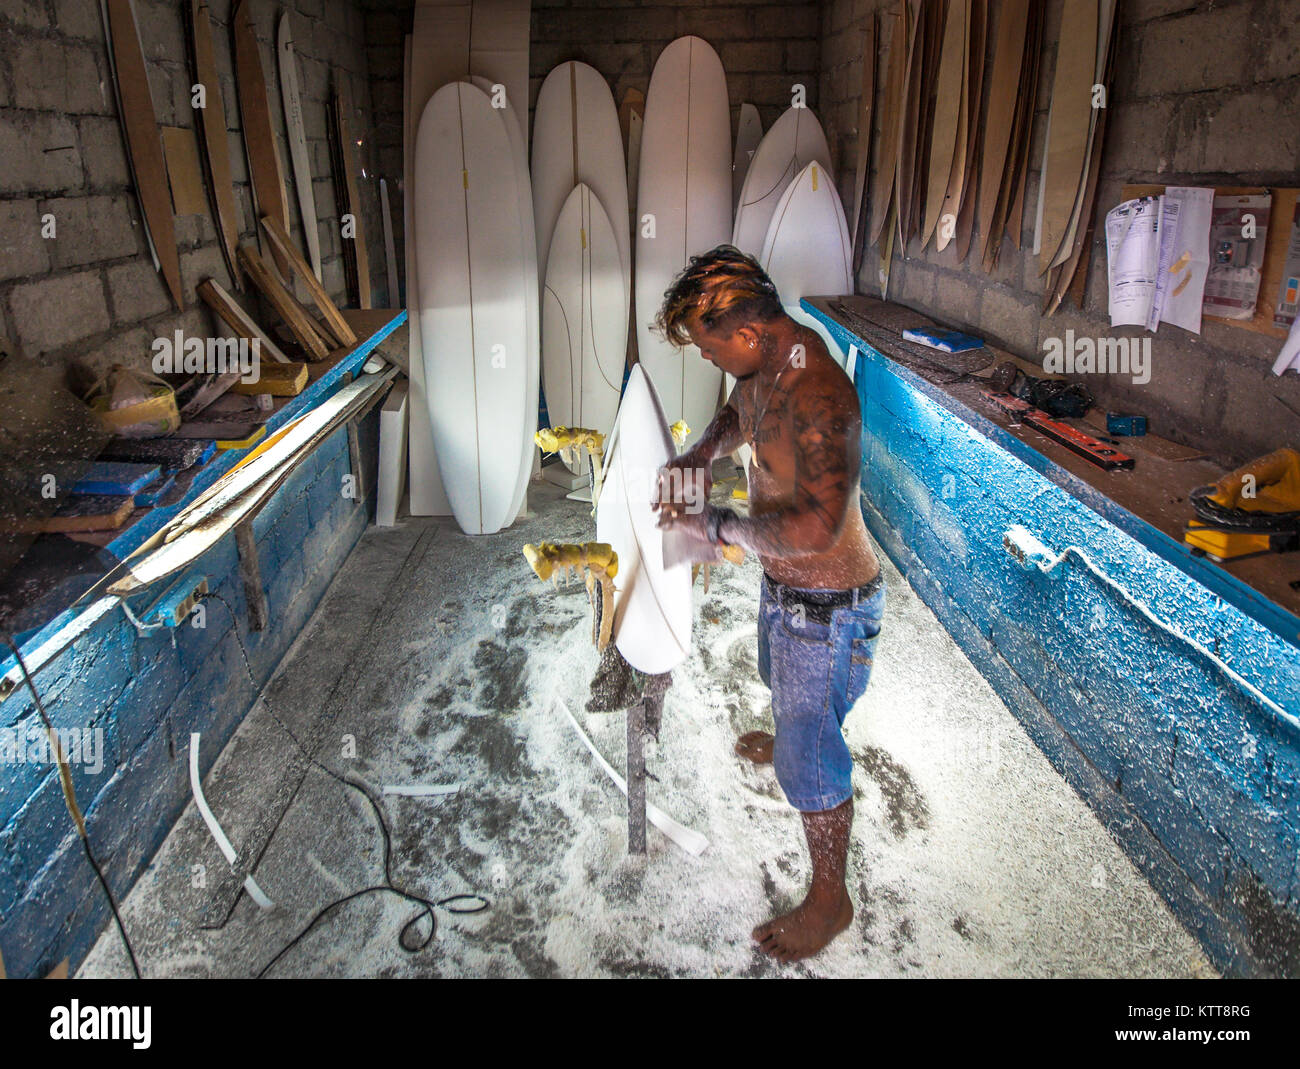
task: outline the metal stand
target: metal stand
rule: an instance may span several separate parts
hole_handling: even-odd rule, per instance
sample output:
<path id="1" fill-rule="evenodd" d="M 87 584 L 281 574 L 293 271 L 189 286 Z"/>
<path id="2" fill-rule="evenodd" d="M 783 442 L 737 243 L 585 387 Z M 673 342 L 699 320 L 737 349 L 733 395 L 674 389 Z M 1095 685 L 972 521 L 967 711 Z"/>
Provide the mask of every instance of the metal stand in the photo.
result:
<path id="1" fill-rule="evenodd" d="M 627 792 L 628 814 L 628 853 L 632 855 L 644 855 L 646 851 L 646 775 L 644 755 L 645 715 L 645 700 L 627 709 Z"/>

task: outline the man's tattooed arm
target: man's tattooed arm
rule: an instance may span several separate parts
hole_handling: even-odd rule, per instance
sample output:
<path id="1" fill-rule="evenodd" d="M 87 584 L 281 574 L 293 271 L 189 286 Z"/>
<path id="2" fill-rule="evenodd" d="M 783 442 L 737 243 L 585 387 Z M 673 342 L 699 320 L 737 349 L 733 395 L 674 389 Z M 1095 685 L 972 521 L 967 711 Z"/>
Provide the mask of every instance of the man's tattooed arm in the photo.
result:
<path id="1" fill-rule="evenodd" d="M 744 441 L 741 430 L 738 412 L 730 400 L 719 411 L 693 447 L 688 451 L 692 458 L 702 463 L 707 463 L 718 457 L 733 453 Z"/>
<path id="2" fill-rule="evenodd" d="M 840 392 L 819 383 L 794 400 L 792 416 L 795 458 L 794 505 L 756 517 L 724 516 L 717 530 L 723 541 L 738 545 L 761 556 L 788 558 L 824 553 L 832 548 L 841 533 L 860 468 L 860 422 Z"/>

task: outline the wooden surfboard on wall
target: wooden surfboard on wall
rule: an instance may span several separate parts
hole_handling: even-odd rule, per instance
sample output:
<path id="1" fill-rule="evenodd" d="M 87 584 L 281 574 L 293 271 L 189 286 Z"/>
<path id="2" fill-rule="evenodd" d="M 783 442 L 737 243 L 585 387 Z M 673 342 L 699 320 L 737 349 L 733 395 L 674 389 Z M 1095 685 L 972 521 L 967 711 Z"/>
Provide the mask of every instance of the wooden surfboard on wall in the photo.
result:
<path id="1" fill-rule="evenodd" d="M 270 214 L 288 232 L 290 228 L 287 197 L 271 115 L 268 94 L 258 44 L 249 13 L 250 0 L 239 0 L 232 17 L 232 31 L 235 75 L 256 218 Z M 291 266 L 277 254 L 272 253 L 283 277 L 290 277 Z"/>
<path id="2" fill-rule="evenodd" d="M 156 267 L 162 275 L 177 309 L 185 309 L 171 202 L 160 134 L 150 92 L 148 77 L 132 0 L 103 0 L 102 10 L 110 44 L 110 54 L 120 119 L 128 147 L 128 158 L 145 228 L 145 234 Z"/>
<path id="3" fill-rule="evenodd" d="M 239 214 L 233 195 L 234 186 L 229 155 L 229 144 L 223 97 L 216 67 L 209 10 L 206 0 L 192 0 L 188 9 L 191 48 L 196 82 L 204 87 L 204 107 L 195 111 L 203 146 L 203 156 L 215 223 L 223 255 L 235 287 L 242 287 L 242 277 L 237 258 L 239 231 Z"/>
<path id="4" fill-rule="evenodd" d="M 293 42 L 290 14 L 287 10 L 281 13 L 277 35 L 277 47 L 280 83 L 295 188 L 303 222 L 304 237 L 315 277 L 321 279 L 321 252 L 311 170 L 303 118 L 296 57 Z"/>
<path id="5" fill-rule="evenodd" d="M 349 115 L 351 110 L 350 95 L 337 72 L 328 121 L 335 173 L 334 181 L 340 226 L 345 216 L 352 216 L 352 237 L 342 236 L 343 258 L 349 292 L 361 308 L 372 308 L 369 261 L 360 198 L 355 176 L 356 166 L 356 145 L 350 133 Z"/>

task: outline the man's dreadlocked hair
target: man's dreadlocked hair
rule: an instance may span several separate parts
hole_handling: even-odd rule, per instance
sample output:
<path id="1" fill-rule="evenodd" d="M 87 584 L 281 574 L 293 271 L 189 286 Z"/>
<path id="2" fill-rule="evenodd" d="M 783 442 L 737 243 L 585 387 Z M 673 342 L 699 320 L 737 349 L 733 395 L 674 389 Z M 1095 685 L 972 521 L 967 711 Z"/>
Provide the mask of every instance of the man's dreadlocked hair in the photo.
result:
<path id="1" fill-rule="evenodd" d="M 747 322 L 770 320 L 783 311 L 775 286 L 756 260 L 731 245 L 723 244 L 703 254 L 693 256 L 665 293 L 664 301 L 655 322 L 656 330 L 670 343 L 680 348 L 691 343 L 685 321 L 695 315 L 708 330 L 734 329 Z"/>

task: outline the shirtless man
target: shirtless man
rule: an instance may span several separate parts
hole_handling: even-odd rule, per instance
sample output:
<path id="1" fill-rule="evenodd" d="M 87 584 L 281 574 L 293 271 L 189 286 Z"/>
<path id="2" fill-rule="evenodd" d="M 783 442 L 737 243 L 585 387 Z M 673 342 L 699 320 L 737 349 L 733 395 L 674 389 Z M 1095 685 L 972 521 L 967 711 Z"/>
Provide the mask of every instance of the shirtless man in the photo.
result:
<path id="1" fill-rule="evenodd" d="M 727 245 L 693 259 L 667 292 L 656 325 L 674 345 L 696 344 L 703 357 L 737 379 L 733 393 L 694 447 L 665 469 L 659 506 L 661 527 L 685 526 L 714 542 L 738 545 L 758 555 L 765 571 L 758 614 L 758 672 L 771 690 L 775 735 L 754 731 L 740 737 L 735 752 L 756 763 L 772 762 L 787 800 L 801 812 L 813 870 L 810 889 L 799 907 L 754 929 L 753 938 L 773 959 L 789 963 L 815 954 L 852 923 L 853 909 L 844 881 L 852 813 L 851 756 L 841 732 L 844 717 L 866 687 L 884 606 L 883 581 L 858 505 L 861 423 L 856 390 L 816 333 L 785 315 L 774 286 L 755 260 Z M 713 458 L 732 453 L 745 442 L 754 450 L 748 473 L 749 518 L 707 504 Z"/>

